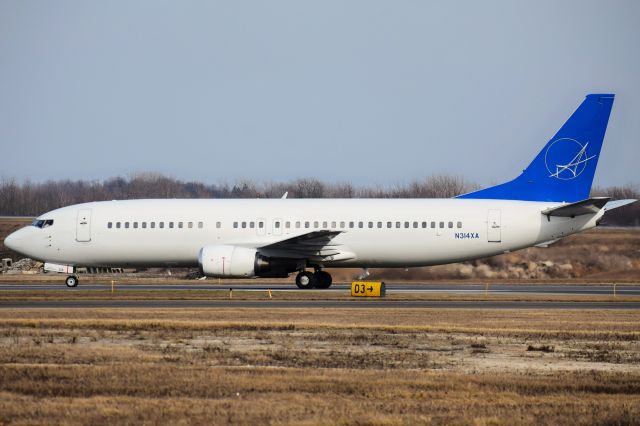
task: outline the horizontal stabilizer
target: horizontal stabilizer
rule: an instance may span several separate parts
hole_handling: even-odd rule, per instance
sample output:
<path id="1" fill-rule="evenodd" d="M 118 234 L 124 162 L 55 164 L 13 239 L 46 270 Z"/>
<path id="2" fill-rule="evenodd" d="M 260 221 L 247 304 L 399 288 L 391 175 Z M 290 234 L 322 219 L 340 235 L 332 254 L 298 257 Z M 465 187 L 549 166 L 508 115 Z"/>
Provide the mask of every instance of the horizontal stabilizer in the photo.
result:
<path id="1" fill-rule="evenodd" d="M 625 199 L 621 200 L 616 200 L 607 202 L 604 207 L 605 211 L 607 211 L 615 209 L 635 202 L 638 200 L 632 199 Z"/>
<path id="2" fill-rule="evenodd" d="M 606 197 L 597 197 L 595 198 L 591 198 L 581 201 L 547 209 L 540 212 L 544 215 L 562 217 L 572 217 L 589 214 L 596 214 L 609 202 L 610 198 Z"/>

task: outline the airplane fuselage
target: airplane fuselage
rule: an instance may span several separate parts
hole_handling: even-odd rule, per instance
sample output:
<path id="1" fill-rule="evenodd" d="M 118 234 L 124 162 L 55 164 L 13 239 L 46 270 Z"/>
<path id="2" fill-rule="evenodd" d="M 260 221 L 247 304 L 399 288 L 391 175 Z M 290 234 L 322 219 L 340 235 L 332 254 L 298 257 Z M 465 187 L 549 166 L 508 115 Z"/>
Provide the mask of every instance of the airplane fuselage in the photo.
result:
<path id="1" fill-rule="evenodd" d="M 333 254 L 315 262 L 324 267 L 410 267 L 443 264 L 499 254 L 539 244 L 594 227 L 603 213 L 573 217 L 546 217 L 540 212 L 561 203 L 494 200 L 454 199 L 258 199 L 221 200 L 174 199 L 95 202 L 61 208 L 40 216 L 40 220 L 53 220 L 53 225 L 40 228 L 33 226 L 25 228 L 14 235 L 12 241 L 13 248 L 41 261 L 80 266 L 142 267 L 163 266 L 198 266 L 198 252 L 205 246 L 228 245 L 242 247 L 266 247 L 259 251 L 266 256 L 279 256 L 278 250 L 267 246 L 279 241 L 320 230 L 340 231 L 332 240 Z"/>

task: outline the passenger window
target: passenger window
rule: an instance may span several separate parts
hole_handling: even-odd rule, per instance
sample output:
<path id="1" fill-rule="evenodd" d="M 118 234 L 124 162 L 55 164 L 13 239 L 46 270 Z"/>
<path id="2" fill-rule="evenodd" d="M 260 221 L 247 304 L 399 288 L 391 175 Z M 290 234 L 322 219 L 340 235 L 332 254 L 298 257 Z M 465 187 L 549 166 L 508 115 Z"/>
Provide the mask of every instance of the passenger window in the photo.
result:
<path id="1" fill-rule="evenodd" d="M 244 220 L 241 224 L 241 226 L 243 229 L 246 228 L 246 223 Z"/>
<path id="2" fill-rule="evenodd" d="M 189 229 L 193 228 L 193 222 L 188 222 L 188 228 L 191 228 Z"/>
<path id="3" fill-rule="evenodd" d="M 125 222 L 125 228 L 127 228 L 128 230 L 130 223 L 129 222 Z"/>
<path id="4" fill-rule="evenodd" d="M 419 222 L 415 221 L 413 223 L 413 228 L 418 228 L 418 223 Z"/>
<path id="5" fill-rule="evenodd" d="M 264 222 L 260 221 L 258 223 L 258 228 L 262 229 L 264 226 Z"/>
<path id="6" fill-rule="evenodd" d="M 143 229 L 146 229 L 147 228 L 147 224 L 146 222 L 142 222 L 141 225 Z"/>
<path id="7" fill-rule="evenodd" d="M 363 222 L 361 221 L 358 222 L 358 227 L 361 228 L 363 228 Z"/>
<path id="8" fill-rule="evenodd" d="M 378 228 L 382 228 L 382 224 L 383 226 L 382 222 L 378 222 L 377 225 Z"/>
<path id="9" fill-rule="evenodd" d="M 453 222 L 449 221 L 451 222 L 448 222 L 448 228 L 453 228 Z"/>
<path id="10" fill-rule="evenodd" d="M 444 228 L 444 222 L 440 222 L 439 225 L 440 228 Z"/>
<path id="11" fill-rule="evenodd" d="M 328 225 L 327 221 L 323 221 L 323 225 L 322 226 L 323 228 L 327 228 L 328 226 Z"/>
<path id="12" fill-rule="evenodd" d="M 404 223 L 404 227 L 407 228 L 409 228 L 410 224 L 408 221 L 405 221 Z"/>
<path id="13" fill-rule="evenodd" d="M 368 222 L 368 226 L 369 228 L 373 228 L 373 222 Z"/>
<path id="14" fill-rule="evenodd" d="M 116 228 L 119 229 L 121 228 L 121 222 L 117 222 L 116 224 Z"/>
<path id="15" fill-rule="evenodd" d="M 159 228 L 164 228 L 164 222 L 159 222 Z"/>
<path id="16" fill-rule="evenodd" d="M 238 228 L 238 222 L 233 222 L 233 228 Z"/>
<path id="17" fill-rule="evenodd" d="M 423 221 L 422 224 L 422 228 L 427 228 L 427 222 Z"/>
<path id="18" fill-rule="evenodd" d="M 133 228 L 136 228 L 137 230 L 138 226 L 138 222 L 133 222 Z"/>
<path id="19" fill-rule="evenodd" d="M 352 222 L 349 222 L 349 228 L 354 228 L 354 222 L 350 221 Z"/>
<path id="20" fill-rule="evenodd" d="M 219 229 L 221 228 L 221 222 L 217 221 L 219 222 L 216 222 L 216 228 Z M 203 222 L 199 222 L 199 228 L 203 228 Z"/>
<path id="21" fill-rule="evenodd" d="M 301 224 L 300 221 L 296 221 L 295 223 L 295 227 L 298 229 L 299 229 Z"/>
<path id="22" fill-rule="evenodd" d="M 397 221 L 396 224 L 396 228 L 401 228 L 401 222 Z"/>
<path id="23" fill-rule="evenodd" d="M 387 228 L 392 228 L 392 222 L 387 222 Z"/>
<path id="24" fill-rule="evenodd" d="M 345 223 L 346 222 L 342 221 L 340 223 L 340 228 L 344 229 L 345 227 Z"/>
<path id="25" fill-rule="evenodd" d="M 113 223 L 112 222 L 108 222 L 108 228 L 111 229 L 113 225 Z"/>
<path id="26" fill-rule="evenodd" d="M 251 221 L 250 223 L 249 221 L 249 227 L 252 229 L 256 228 L 255 227 L 255 222 Z"/>
<path id="27" fill-rule="evenodd" d="M 285 228 L 288 229 L 290 228 L 291 223 L 290 221 L 286 221 L 285 224 Z"/>
<path id="28" fill-rule="evenodd" d="M 437 222 L 433 221 L 431 223 L 431 228 L 436 228 L 436 223 Z"/>
<path id="29" fill-rule="evenodd" d="M 304 227 L 308 229 L 310 225 L 310 222 L 309 221 L 305 221 L 304 223 Z"/>
<path id="30" fill-rule="evenodd" d="M 155 228 L 155 222 L 151 222 L 150 224 L 150 228 Z"/>
<path id="31" fill-rule="evenodd" d="M 178 222 L 178 228 L 183 228 L 183 222 Z"/>
<path id="32" fill-rule="evenodd" d="M 457 224 L 457 228 L 460 228 L 458 229 L 462 228 L 462 222 L 458 221 Z"/>
<path id="33" fill-rule="evenodd" d="M 276 221 L 274 224 L 275 228 L 278 229 L 280 228 L 280 222 Z"/>
<path id="34" fill-rule="evenodd" d="M 335 225 L 337 225 L 335 221 L 332 221 L 331 224 L 331 228 L 335 229 L 337 226 Z"/>
<path id="35" fill-rule="evenodd" d="M 314 228 L 316 228 L 316 230 L 319 226 L 319 222 L 318 221 L 314 221 Z"/>

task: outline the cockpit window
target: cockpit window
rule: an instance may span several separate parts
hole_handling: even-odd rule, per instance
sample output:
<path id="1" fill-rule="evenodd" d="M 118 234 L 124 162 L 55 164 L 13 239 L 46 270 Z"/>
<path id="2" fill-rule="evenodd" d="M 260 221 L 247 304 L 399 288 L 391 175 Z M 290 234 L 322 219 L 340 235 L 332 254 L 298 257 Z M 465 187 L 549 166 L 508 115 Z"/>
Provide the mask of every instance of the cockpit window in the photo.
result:
<path id="1" fill-rule="evenodd" d="M 53 225 L 54 221 L 55 220 L 48 220 L 36 219 L 32 222 L 32 226 L 34 226 L 38 228 L 45 228 Z"/>

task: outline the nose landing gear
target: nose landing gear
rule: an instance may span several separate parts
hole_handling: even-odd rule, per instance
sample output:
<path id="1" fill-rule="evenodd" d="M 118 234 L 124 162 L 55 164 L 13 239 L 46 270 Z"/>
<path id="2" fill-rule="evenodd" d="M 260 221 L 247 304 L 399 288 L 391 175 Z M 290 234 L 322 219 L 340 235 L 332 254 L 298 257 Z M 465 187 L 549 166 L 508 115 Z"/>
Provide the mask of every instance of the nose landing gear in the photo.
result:
<path id="1" fill-rule="evenodd" d="M 75 275 L 71 275 L 67 277 L 65 281 L 66 286 L 72 288 L 76 287 L 78 285 L 79 281 L 78 277 Z"/>
<path id="2" fill-rule="evenodd" d="M 324 271 L 318 269 L 315 273 L 313 273 L 306 271 L 301 271 L 296 277 L 296 284 L 298 288 L 303 289 L 310 289 L 315 288 L 322 289 L 326 289 L 330 287 L 332 283 L 332 278 L 330 274 Z"/>

